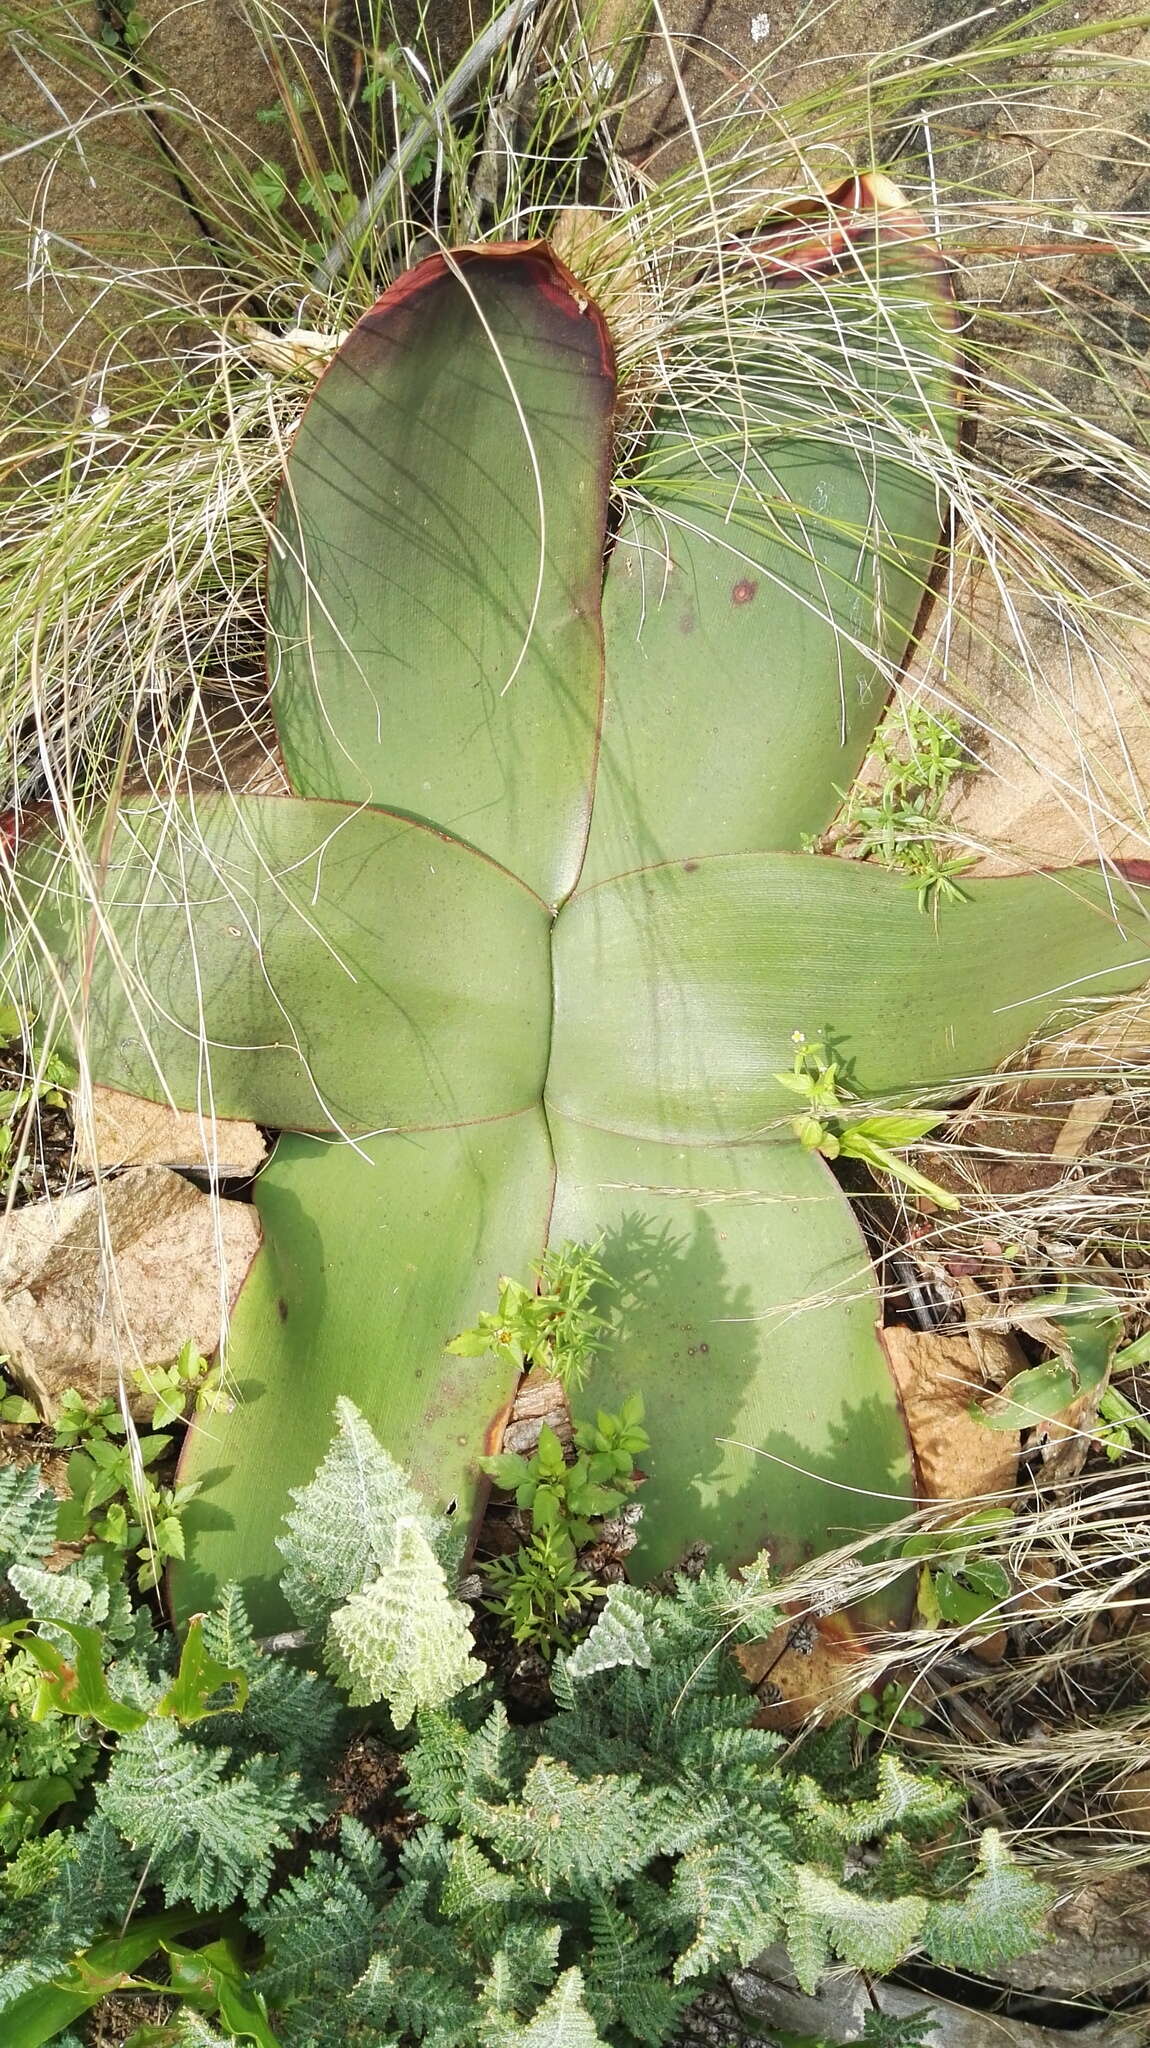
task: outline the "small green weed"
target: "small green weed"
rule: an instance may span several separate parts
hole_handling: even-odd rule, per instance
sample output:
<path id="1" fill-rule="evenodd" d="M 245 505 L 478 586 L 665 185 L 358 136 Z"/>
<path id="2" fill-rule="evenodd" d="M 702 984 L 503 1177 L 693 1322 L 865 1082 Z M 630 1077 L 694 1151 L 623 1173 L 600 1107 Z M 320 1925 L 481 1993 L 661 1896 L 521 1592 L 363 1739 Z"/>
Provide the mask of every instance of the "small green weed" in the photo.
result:
<path id="1" fill-rule="evenodd" d="M 7 1187 L 15 1154 L 18 1153 L 28 1116 L 39 1105 L 49 1108 L 65 1108 L 72 1077 L 64 1062 L 56 1054 L 50 1054 L 29 1072 L 29 1077 L 16 1086 L 0 1089 L 0 1191 Z"/>
<path id="2" fill-rule="evenodd" d="M 547 1250 L 536 1272 L 537 1284 L 534 1290 L 511 1278 L 501 1277 L 497 1311 L 482 1313 L 473 1327 L 457 1335 L 445 1349 L 463 1357 L 498 1355 L 524 1372 L 530 1365 L 559 1380 L 568 1396 L 581 1391 L 609 1322 L 591 1300 L 595 1292 L 613 1289 L 614 1284 L 597 1257 L 601 1241 L 589 1246 L 568 1243 Z"/>
<path id="3" fill-rule="evenodd" d="M 163 1429 L 185 1416 L 191 1403 L 191 1412 L 202 1415 L 228 1407 L 229 1399 L 222 1385 L 222 1364 L 210 1365 L 189 1339 L 170 1365 L 132 1368 L 131 1376 L 141 1392 L 152 1399 L 151 1425 L 153 1429 Z"/>
<path id="4" fill-rule="evenodd" d="M 946 714 L 940 715 L 915 702 L 908 702 L 876 732 L 872 752 L 883 773 L 879 790 L 859 789 L 840 793 L 846 804 L 840 822 L 845 835 L 855 840 L 857 855 L 906 872 L 917 892 L 921 910 L 935 911 L 940 903 L 964 898 L 958 879 L 972 864 L 971 856 L 943 854 L 940 849 L 941 809 L 956 776 L 977 771 L 977 764 L 960 741 L 958 719 Z"/>
<path id="5" fill-rule="evenodd" d="M 198 1491 L 198 1484 L 157 1486 L 147 1470 L 171 1450 L 173 1439 L 163 1432 L 141 1436 L 130 1445 L 123 1416 L 115 1397 L 104 1397 L 90 1408 L 78 1391 L 69 1388 L 61 1397 L 55 1428 L 55 1446 L 71 1450 L 66 1472 L 71 1497 L 58 1505 L 56 1534 L 61 1542 L 93 1540 L 125 1556 L 135 1555 L 138 1561 L 137 1584 L 142 1592 L 156 1586 L 168 1561 L 185 1556 L 181 1513 Z M 154 1399 L 153 1424 L 170 1424 L 183 1414 L 190 1398 L 199 1412 L 220 1404 L 219 1368 L 211 1368 L 188 1343 L 170 1367 L 133 1369 L 137 1384 Z"/>
<path id="6" fill-rule="evenodd" d="M 1104 1449 L 1109 1460 L 1113 1463 L 1134 1449 L 1136 1436 L 1141 1439 L 1143 1445 L 1150 1446 L 1150 1419 L 1116 1387 L 1110 1385 L 1100 1398 L 1094 1434 Z"/>
<path id="7" fill-rule="evenodd" d="M 0 1422 L 19 1425 L 34 1424 L 38 1419 L 38 1413 L 34 1405 L 14 1389 L 9 1389 L 7 1379 L 0 1379 Z M 8 1367 L 9 1360 L 0 1354 L 0 1368 Z"/>
<path id="8" fill-rule="evenodd" d="M 557 1433 L 546 1424 L 541 1429 L 538 1447 L 530 1459 L 515 1453 L 501 1453 L 481 1459 L 480 1464 L 501 1490 L 514 1493 L 517 1506 L 531 1513 L 535 1529 L 552 1528 L 564 1532 L 575 1549 L 593 1540 L 593 1522 L 616 1513 L 635 1484 L 634 1459 L 651 1445 L 641 1425 L 644 1409 L 641 1395 L 630 1396 L 617 1416 L 599 1410 L 595 1422 L 575 1426 L 576 1457 L 568 1464 Z"/>
<path id="9" fill-rule="evenodd" d="M 369 109 L 377 111 L 386 103 L 390 114 L 388 125 L 397 139 L 415 123 L 427 117 L 429 104 L 413 75 L 405 53 L 398 44 L 371 53 L 369 71 L 360 94 L 361 103 Z M 435 164 L 436 149 L 430 143 L 408 160 L 405 177 L 410 185 L 417 185 L 429 175 Z"/>
<path id="10" fill-rule="evenodd" d="M 106 18 L 100 30 L 100 41 L 107 47 L 129 58 L 133 56 L 149 32 L 150 24 L 133 0 L 115 0 L 106 10 Z"/>
<path id="11" fill-rule="evenodd" d="M 804 1146 L 830 1159 L 840 1157 L 857 1158 L 886 1173 L 952 1212 L 961 1206 L 957 1197 L 920 1173 L 897 1154 L 946 1120 L 942 1114 L 882 1114 L 853 1118 L 850 1113 L 851 1094 L 841 1081 L 839 1064 L 828 1058 L 825 1044 L 808 1040 L 802 1031 L 792 1033 L 795 1050 L 792 1071 L 774 1076 L 781 1084 L 805 1100 L 804 1112 L 792 1120 L 792 1128 Z"/>
<path id="12" fill-rule="evenodd" d="M 485 1605 L 506 1622 L 516 1642 L 532 1642 L 548 1656 L 569 1645 L 569 1620 L 596 1592 L 595 1584 L 578 1568 L 577 1551 L 595 1539 L 595 1524 L 619 1511 L 637 1483 L 635 1460 L 651 1443 L 642 1425 L 643 1397 L 634 1394 L 616 1416 L 599 1410 L 594 1421 L 575 1425 L 575 1456 L 569 1464 L 555 1430 L 544 1424 L 533 1457 L 503 1452 L 480 1461 L 499 1488 L 514 1494 L 517 1506 L 532 1515 L 533 1538 L 513 1556 L 501 1558 L 484 1567 L 492 1595 Z"/>
<path id="13" fill-rule="evenodd" d="M 914 1705 L 909 1687 L 892 1681 L 886 1684 L 879 1694 L 869 1691 L 861 1693 L 856 1702 L 856 1712 L 867 1727 L 884 1736 L 897 1731 L 913 1731 L 924 1726 L 926 1717 L 922 1709 Z"/>
<path id="14" fill-rule="evenodd" d="M 483 1568 L 489 1591 L 483 1605 L 502 1622 L 515 1643 L 535 1646 L 548 1660 L 558 1650 L 569 1650 L 577 1620 L 600 1590 L 595 1581 L 582 1569 L 565 1531 L 546 1525 L 513 1554 L 490 1561 Z"/>
<path id="15" fill-rule="evenodd" d="M 1011 1581 L 1000 1560 L 985 1553 L 986 1539 L 1000 1533 L 1013 1520 L 1009 1509 L 986 1508 L 970 1513 L 948 1528 L 910 1537 L 901 1547 L 905 1558 L 930 1558 L 921 1567 L 917 1595 L 919 1615 L 926 1626 L 934 1629 L 944 1625 L 967 1627 L 977 1624 L 1011 1594 Z"/>

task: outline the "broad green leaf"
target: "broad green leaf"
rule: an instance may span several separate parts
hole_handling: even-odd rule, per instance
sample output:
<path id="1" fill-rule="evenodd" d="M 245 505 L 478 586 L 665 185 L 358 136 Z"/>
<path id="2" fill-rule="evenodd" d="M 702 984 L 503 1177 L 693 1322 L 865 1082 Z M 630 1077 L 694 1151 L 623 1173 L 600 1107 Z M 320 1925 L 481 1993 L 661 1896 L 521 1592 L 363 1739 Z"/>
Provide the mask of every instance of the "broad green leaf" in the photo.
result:
<path id="1" fill-rule="evenodd" d="M 203 1488 L 184 1513 L 189 1561 L 171 1568 L 173 1600 L 183 1615 L 208 1607 L 219 1584 L 240 1580 L 257 1629 L 292 1626 L 290 1614 L 275 1587 L 283 1561 L 276 1547 L 292 1489 L 306 1486 L 330 1441 L 332 1404 L 337 1392 L 350 1398 L 436 1511 L 455 1501 L 467 1527 L 473 1525 L 487 1489 L 477 1459 L 495 1445 L 519 1375 L 504 1359 L 449 1359 L 443 1347 L 496 1296 L 501 1273 L 529 1271 L 542 1255 L 554 1168 L 543 1115 L 535 1112 L 472 1128 L 372 1139 L 357 1149 L 296 1137 L 282 1138 L 255 1191 L 266 1238 L 233 1316 L 229 1347 L 230 1379 L 239 1397 L 233 1411 L 197 1417 L 182 1461 L 181 1478 L 200 1480 Z"/>
<path id="2" fill-rule="evenodd" d="M 927 433 L 944 449 L 956 439 L 958 345 L 950 284 L 922 223 L 905 214 L 887 229 L 870 209 L 828 211 L 822 227 L 793 224 L 779 246 L 800 268 L 765 268 L 761 325 L 736 337 L 737 375 L 684 367 L 690 403 L 662 415 L 635 478 L 639 501 L 615 540 L 603 601 L 607 672 L 603 741 L 583 886 L 660 859 L 797 846 L 826 826 L 861 763 L 914 624 L 939 539 L 939 500 L 918 446 Z M 897 425 L 881 416 L 876 398 L 902 392 Z"/>
<path id="3" fill-rule="evenodd" d="M 194 1949 L 165 1942 L 173 1989 L 184 2003 L 211 2016 L 216 2014 L 234 2036 L 257 2044 L 257 2048 L 280 2048 L 277 2036 L 270 2030 L 262 1997 L 250 1987 L 234 1945 L 224 1938 Z"/>
<path id="4" fill-rule="evenodd" d="M 969 1411 L 972 1417 L 992 1430 L 1017 1432 L 1058 1417 L 1068 1409 L 1080 1390 L 1072 1367 L 1066 1362 L 1052 1359 L 1016 1375 L 984 1405 L 972 1401 Z"/>
<path id="5" fill-rule="evenodd" d="M 36 1986 L 6 2006 L 0 2014 L 4 2048 L 43 2048 L 73 2022 L 122 1984 L 168 1940 L 177 1938 L 200 1922 L 203 1916 L 194 1910 L 177 1909 L 132 1922 L 125 1932 L 107 1937 L 86 1950 L 55 1983 Z"/>
<path id="6" fill-rule="evenodd" d="M 878 1305 L 873 1274 L 860 1233 L 824 1162 L 796 1145 L 703 1148 L 640 1141 L 551 1118 L 559 1170 L 552 1230 L 575 1239 L 604 1232 L 600 1258 L 619 1287 L 620 1321 L 590 1373 L 584 1401 L 614 1410 L 635 1390 L 644 1394 L 651 1447 L 639 1461 L 647 1476 L 636 1497 L 644 1509 L 631 1568 L 645 1579 L 675 1563 L 690 1542 L 707 1541 L 725 1561 L 747 1562 L 766 1547 L 781 1570 L 857 1530 L 884 1525 L 912 1498 L 910 1460 L 901 1415 L 876 1334 Z"/>
<path id="7" fill-rule="evenodd" d="M 971 1557 L 961 1567 L 937 1569 L 933 1575 L 935 1595 L 941 1619 L 951 1624 L 964 1627 L 976 1622 L 1010 1598 L 1011 1582 L 1003 1566 L 996 1559 Z"/>
<path id="8" fill-rule="evenodd" d="M 100 1725 L 119 1733 L 132 1732 L 149 1719 L 147 1713 L 116 1698 L 109 1690 L 103 1664 L 104 1639 L 100 1630 L 54 1616 L 40 1618 L 71 1639 L 74 1651 L 68 1657 L 53 1644 L 28 1631 L 37 1625 L 23 1619 L 0 1627 L 0 1641 L 21 1638 L 21 1646 L 39 1667 L 44 1706 L 60 1713 L 93 1719 Z"/>
<path id="9" fill-rule="evenodd" d="M 1094 1285 L 1070 1282 L 1055 1293 L 1030 1300 L 1014 1316 L 1020 1326 L 1049 1344 L 1056 1356 L 1015 1376 L 984 1407 L 975 1405 L 970 1412 L 990 1428 L 998 1430 L 1025 1429 L 1063 1414 L 1077 1397 L 1100 1386 L 1106 1378 L 1114 1351 L 1122 1335 L 1122 1319 L 1113 1295 Z"/>
<path id="10" fill-rule="evenodd" d="M 271 579 L 274 708 L 288 769 L 301 793 L 373 801 L 425 818 L 490 853 L 552 903 L 568 893 L 578 874 L 590 810 L 602 680 L 599 603 L 614 392 L 612 350 L 601 318 L 544 246 L 435 255 L 401 278 L 357 326 L 317 388 L 294 442 L 278 513 Z"/>
<path id="11" fill-rule="evenodd" d="M 177 1676 L 155 1708 L 157 1715 L 188 1725 L 219 1712 L 238 1711 L 245 1705 L 249 1688 L 247 1676 L 242 1669 L 226 1666 L 210 1655 L 203 1643 L 203 1618 L 197 1615 L 191 1622 L 183 1644 Z M 208 1702 L 225 1687 L 230 1689 L 226 1706 L 211 1707 Z M 184 1555 L 181 1548 L 175 1555 Z"/>
<path id="12" fill-rule="evenodd" d="M 1056 1351 L 1070 1363 L 1077 1381 L 1077 1391 L 1088 1392 L 1105 1380 L 1112 1356 L 1122 1336 L 1122 1318 L 1115 1297 L 1099 1286 L 1070 1282 L 1056 1293 L 1026 1302 L 1018 1320 L 1033 1333 L 1042 1330 Z"/>
<path id="13" fill-rule="evenodd" d="M 965 883 L 966 901 L 945 906 L 937 921 L 922 914 L 900 876 L 863 863 L 805 855 L 763 854 L 666 863 L 578 893 L 560 912 L 553 937 L 556 1013 L 547 1087 L 548 1103 L 565 1114 L 644 1136 L 692 1139 L 787 1137 L 795 1099 L 777 1079 L 799 1029 L 826 1042 L 846 1083 L 858 1097 L 911 1092 L 987 1072 L 1040 1028 L 1049 1027 L 1076 997 L 1112 995 L 1140 984 L 1150 966 L 1150 932 L 1142 890 L 1087 869 Z"/>
<path id="14" fill-rule="evenodd" d="M 545 1068 L 550 1003 L 547 913 L 528 890 L 485 858 L 423 826 L 381 811 L 279 798 L 214 799 L 187 806 L 124 808 L 112 839 L 102 897 L 106 932 L 95 947 L 87 1028 L 93 1078 L 142 1095 L 285 1127 L 361 1131 L 440 1125 L 516 1112 L 537 1100 Z M 43 841 L 22 862 L 19 884 L 27 901 L 42 890 L 39 928 L 73 989 L 85 947 L 75 883 Z M 52 991 L 45 976 L 38 1007 L 46 1010 Z M 23 987 L 36 969 L 28 957 Z"/>

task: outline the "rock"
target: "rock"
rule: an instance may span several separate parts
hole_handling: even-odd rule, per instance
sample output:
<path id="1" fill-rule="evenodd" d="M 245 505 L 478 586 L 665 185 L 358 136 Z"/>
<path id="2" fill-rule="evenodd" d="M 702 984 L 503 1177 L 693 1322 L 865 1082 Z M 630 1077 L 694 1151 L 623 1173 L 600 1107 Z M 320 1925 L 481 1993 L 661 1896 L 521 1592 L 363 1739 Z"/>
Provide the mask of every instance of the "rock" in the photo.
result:
<path id="1" fill-rule="evenodd" d="M 1146 1979 L 1150 1944 L 1150 1871 L 1127 1869 L 1085 1883 L 1054 1907 L 1049 1920 L 1049 1938 L 1037 1952 L 995 1967 L 993 1979 L 1017 1990 L 1063 1997 L 1103 1996 Z"/>
<path id="2" fill-rule="evenodd" d="M 189 333 L 188 303 L 219 280 L 214 257 L 184 203 L 147 115 L 136 107 L 124 58 L 100 44 L 101 10 L 95 3 L 29 13 L 29 27 L 10 26 L 0 53 L 0 332 L 0 357 L 23 389 L 25 417 L 36 397 L 49 402 L 88 383 L 92 403 L 113 404 L 115 384 L 147 384 L 149 358 L 165 358 Z M 81 124 L 71 136 L 58 133 L 67 120 Z"/>
<path id="3" fill-rule="evenodd" d="M 1150 2024 L 1136 2013 L 1117 2025 L 1112 2017 L 1067 2030 L 1012 2019 L 998 2011 L 971 2009 L 937 1996 L 870 1979 L 840 1965 L 827 1975 L 814 1998 L 797 1991 L 784 1950 L 775 1948 L 748 1969 L 736 1970 L 727 1981 L 738 2014 L 753 2026 L 821 2042 L 827 2047 L 861 2040 L 866 2015 L 876 2008 L 891 2017 L 930 2016 L 922 2032 L 933 2048 L 1141 2048 L 1150 2038 Z"/>
<path id="4" fill-rule="evenodd" d="M 90 1116 L 77 1115 L 76 1156 L 81 1171 L 94 1175 L 124 1166 L 158 1166 L 205 1173 L 216 1179 L 254 1176 L 266 1154 L 266 1142 L 255 1124 L 229 1119 L 213 1119 L 159 1105 L 100 1085 L 91 1090 Z"/>
<path id="5" fill-rule="evenodd" d="M 188 1340 L 209 1357 L 219 1345 L 225 1309 L 233 1305 L 260 1241 L 259 1219 L 251 1205 L 212 1199 L 173 1172 L 146 1166 L 51 1202 L 32 1204 L 7 1216 L 0 1242 L 0 1349 L 7 1354 L 11 1375 L 50 1421 L 63 1390 L 74 1386 L 90 1403 L 116 1390 L 122 1369 L 170 1363 Z"/>
<path id="6" fill-rule="evenodd" d="M 930 695 L 961 707 L 968 741 L 983 763 L 980 773 L 955 786 L 946 808 L 945 824 L 977 862 L 972 872 L 1002 875 L 1024 867 L 1067 866 L 1099 857 L 1146 859 L 1150 847 L 1144 822 L 1146 769 L 1150 764 L 1150 711 L 1144 681 L 1150 650 L 1150 619 L 1102 629 L 1097 615 L 1077 631 L 1053 607 L 1012 587 L 1008 613 L 1001 589 L 987 566 L 975 566 L 962 579 L 952 613 L 920 647 L 913 671 Z M 1091 572 L 1079 565 L 1084 583 Z"/>
<path id="7" fill-rule="evenodd" d="M 531 1373 L 521 1382 L 503 1433 L 501 1450 L 530 1457 L 537 1447 L 541 1430 L 545 1424 L 551 1427 L 567 1452 L 573 1445 L 572 1425 L 566 1396 L 560 1381 Z"/>
<path id="8" fill-rule="evenodd" d="M 1121 1824 L 1134 1833 L 1150 1835 L 1150 1769 L 1142 1769 L 1129 1774 L 1118 1783 L 1111 1793 L 1112 1805 Z"/>

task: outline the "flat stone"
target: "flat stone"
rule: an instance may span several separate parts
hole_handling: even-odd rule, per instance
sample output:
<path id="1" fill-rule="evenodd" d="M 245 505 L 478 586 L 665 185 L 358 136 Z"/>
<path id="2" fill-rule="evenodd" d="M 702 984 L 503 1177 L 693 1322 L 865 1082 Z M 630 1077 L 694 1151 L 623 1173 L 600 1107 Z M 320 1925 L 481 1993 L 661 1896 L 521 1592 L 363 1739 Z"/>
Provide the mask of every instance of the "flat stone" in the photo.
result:
<path id="1" fill-rule="evenodd" d="M 180 1111 L 99 1085 L 91 1091 L 90 1115 L 76 1117 L 76 1160 L 82 1172 L 96 1174 L 125 1166 L 157 1166 L 205 1173 L 215 1180 L 253 1176 L 266 1157 L 266 1142 L 255 1124 Z"/>
<path id="2" fill-rule="evenodd" d="M 322 174 L 339 162 L 328 139 L 338 136 L 344 118 L 340 102 L 355 89 L 356 62 L 345 0 L 296 0 L 274 39 L 259 32 L 260 12 L 238 0 L 196 0 L 196 5 L 148 5 L 147 30 L 133 55 L 138 74 L 166 100 L 158 116 L 164 138 L 193 201 L 211 230 L 221 230 L 226 242 L 229 221 L 240 217 L 246 207 L 236 205 L 235 184 L 270 164 L 283 176 L 287 195 L 283 203 L 295 227 L 317 232 L 314 221 L 292 197 L 311 161 Z"/>
<path id="3" fill-rule="evenodd" d="M 893 2018 L 928 2017 L 931 2048 L 1117 2048 L 1113 2018 L 1070 2029 L 1033 2024 L 996 2012 L 967 2008 L 943 1998 L 864 1976 L 842 1965 L 834 1965 L 813 1997 L 797 1991 L 785 1951 L 775 1947 L 749 1968 L 733 1971 L 727 1981 L 739 2015 L 752 2025 L 834 2045 L 859 2041 L 866 2015 L 876 2008 Z M 1141 2048 L 1148 2035 L 1136 2022 L 1119 2036 L 1125 2048 Z"/>
<path id="4" fill-rule="evenodd" d="M 235 1301 L 260 1241 L 259 1219 L 252 1205 L 210 1198 L 174 1172 L 148 1167 L 133 1169 L 87 1190 L 13 1211 L 0 1226 L 0 1345 L 14 1379 L 50 1421 L 63 1391 L 74 1386 L 90 1404 L 116 1390 L 122 1374 L 134 1366 L 168 1365 L 188 1341 L 209 1358 L 219 1345 L 225 1315 Z"/>

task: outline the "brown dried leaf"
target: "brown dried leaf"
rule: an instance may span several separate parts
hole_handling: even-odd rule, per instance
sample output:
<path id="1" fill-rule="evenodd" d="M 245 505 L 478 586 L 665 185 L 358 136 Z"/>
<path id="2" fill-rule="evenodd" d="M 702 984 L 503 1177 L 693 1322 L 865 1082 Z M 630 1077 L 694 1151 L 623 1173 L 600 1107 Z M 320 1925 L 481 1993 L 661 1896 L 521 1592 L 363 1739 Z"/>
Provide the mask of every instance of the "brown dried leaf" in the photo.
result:
<path id="1" fill-rule="evenodd" d="M 763 1686 L 762 1703 L 755 1724 L 786 1733 L 799 1728 L 816 1712 L 823 1721 L 835 1719 L 848 1708 L 863 1684 L 861 1669 L 862 1647 L 846 1617 L 832 1617 L 816 1621 L 785 1619 L 765 1640 L 737 1647 L 735 1654 L 751 1686 Z"/>
<path id="2" fill-rule="evenodd" d="M 902 1403 L 918 1467 L 922 1492 L 930 1499 L 962 1501 L 1009 1493 L 1015 1486 L 1020 1445 L 1019 1432 L 994 1432 L 969 1416 L 970 1402 L 985 1392 L 989 1375 L 981 1368 L 970 1337 L 962 1333 L 921 1332 L 894 1325 L 880 1333 Z M 993 1357 L 996 1384 L 1025 1368 L 1027 1361 L 1014 1340 L 1002 1332 L 980 1331 L 984 1357 Z"/>
<path id="3" fill-rule="evenodd" d="M 1070 1163 L 1082 1158 L 1094 1136 L 1114 1107 L 1113 1097 L 1104 1091 L 1078 1098 L 1073 1102 L 1062 1126 L 1056 1136 L 1051 1149 L 1051 1158 L 1061 1163 Z"/>

